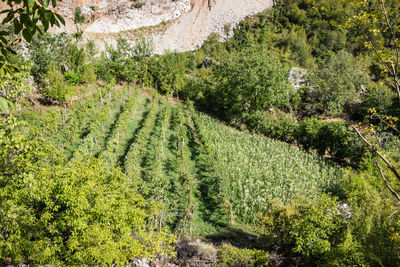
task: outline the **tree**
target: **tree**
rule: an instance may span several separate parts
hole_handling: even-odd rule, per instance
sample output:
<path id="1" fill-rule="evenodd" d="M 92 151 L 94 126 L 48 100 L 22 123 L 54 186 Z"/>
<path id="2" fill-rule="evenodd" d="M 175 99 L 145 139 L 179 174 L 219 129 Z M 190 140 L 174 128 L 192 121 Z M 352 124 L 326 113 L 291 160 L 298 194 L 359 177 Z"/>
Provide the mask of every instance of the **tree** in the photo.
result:
<path id="1" fill-rule="evenodd" d="M 383 73 L 387 74 L 389 78 L 388 82 L 395 91 L 399 100 L 400 100 L 400 19 L 400 2 L 397 0 L 380 0 L 376 1 L 360 0 L 352 0 L 353 5 L 358 9 L 359 13 L 347 22 L 347 27 L 352 28 L 356 28 L 361 32 L 360 37 L 364 39 L 364 44 L 366 48 L 372 51 L 378 62 L 380 68 Z"/>
<path id="2" fill-rule="evenodd" d="M 9 57 L 10 53 L 17 54 L 13 48 L 13 47 L 21 41 L 20 37 L 10 42 L 13 34 L 17 35 L 21 33 L 23 38 L 29 43 L 37 32 L 42 33 L 48 30 L 49 25 L 53 26 L 55 25 L 59 27 L 61 23 L 65 25 L 64 19 L 58 14 L 50 10 L 49 0 L 23 0 L 1 0 L 9 6 L 9 8 L 2 11 L 0 14 L 6 14 L 6 15 L 2 22 L 2 25 L 11 25 L 14 31 L 0 30 L 0 78 L 8 84 L 11 84 L 6 81 L 11 81 L 15 80 L 16 73 L 20 73 L 20 68 L 10 63 Z M 4 93 L 3 86 L 0 91 L 2 95 L 0 98 L 0 110 L 4 112 L 8 111 L 10 107 L 14 106 L 13 102 L 15 97 L 20 95 L 21 91 L 18 93 L 18 88 L 25 90 L 26 86 L 22 86 L 20 85 L 12 88 L 13 93 L 11 98 L 7 96 L 11 94 Z M 56 0 L 51 0 L 51 6 L 56 8 Z"/>
<path id="3" fill-rule="evenodd" d="M 352 5 L 358 9 L 358 14 L 347 21 L 347 28 L 354 28 L 360 31 L 360 37 L 364 39 L 364 44 L 366 48 L 373 52 L 381 70 L 389 78 L 387 82 L 393 88 L 397 95 L 398 100 L 400 101 L 400 22 L 399 18 L 400 14 L 400 2 L 397 0 L 380 0 L 376 1 L 360 0 L 351 0 Z M 395 159 L 391 160 L 390 153 L 381 148 L 381 144 L 380 132 L 375 125 L 371 124 L 364 134 L 354 125 L 352 127 L 369 150 L 374 154 L 385 164 L 385 168 L 381 167 L 379 160 L 374 160 L 379 171 L 381 177 L 387 188 L 400 203 L 400 195 L 397 188 L 400 181 L 400 171 Z M 400 133 L 396 124 L 398 118 L 390 116 L 378 114 L 375 108 L 372 108 L 370 118 L 378 121 L 384 126 L 385 130 L 389 130 L 399 137 Z M 395 187 L 390 180 L 389 174 L 397 182 Z M 398 208 L 392 215 L 400 211 Z M 369 139 L 367 133 L 371 138 Z"/>
<path id="4" fill-rule="evenodd" d="M 154 46 L 151 39 L 147 39 L 143 37 L 139 37 L 136 41 L 133 48 L 133 53 L 135 57 L 135 59 L 137 63 L 137 71 L 138 81 L 144 88 L 144 84 L 148 77 L 148 73 L 149 59 L 154 49 Z"/>
<path id="5" fill-rule="evenodd" d="M 18 34 L 22 33 L 22 37 L 29 43 L 37 32 L 42 33 L 47 31 L 50 25 L 60 27 L 60 23 L 65 25 L 65 22 L 62 16 L 50 10 L 50 5 L 49 0 L 37 0 L 39 1 L 31 0 L 6 0 L 8 1 L 1 0 L 9 6 L 9 9 L 4 10 L 0 13 L 6 15 L 1 24 L 8 24 L 12 25 L 14 34 Z M 16 69 L 8 64 L 7 63 L 7 56 L 8 52 L 15 53 L 12 47 L 20 42 L 20 38 L 10 43 L 8 38 L 12 33 L 5 31 L 0 31 L 0 75 L 2 76 L 6 73 L 13 73 Z M 57 0 L 52 0 L 51 5 L 54 9 L 56 6 Z"/>
<path id="6" fill-rule="evenodd" d="M 231 119 L 243 112 L 250 112 L 261 111 L 271 107 L 288 108 L 291 91 L 291 87 L 287 81 L 287 71 L 285 67 L 274 53 L 258 46 L 243 49 L 239 52 L 226 57 L 215 67 L 213 74 L 216 80 L 214 91 L 211 98 L 216 102 L 214 106 L 218 108 L 221 114 Z"/>

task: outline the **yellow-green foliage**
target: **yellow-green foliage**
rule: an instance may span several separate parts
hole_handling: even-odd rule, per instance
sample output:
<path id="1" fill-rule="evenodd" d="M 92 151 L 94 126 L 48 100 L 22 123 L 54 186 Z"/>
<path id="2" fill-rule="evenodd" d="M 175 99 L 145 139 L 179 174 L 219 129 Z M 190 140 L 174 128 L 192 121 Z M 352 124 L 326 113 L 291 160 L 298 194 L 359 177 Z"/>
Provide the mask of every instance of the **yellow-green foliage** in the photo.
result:
<path id="1" fill-rule="evenodd" d="M 66 101 L 73 93 L 72 89 L 65 80 L 63 75 L 56 65 L 51 65 L 46 76 L 45 84 L 40 91 L 44 97 L 50 100 L 62 103 Z"/>
<path id="2" fill-rule="evenodd" d="M 219 266 L 267 266 L 269 261 L 269 253 L 261 250 L 253 249 L 247 249 L 245 248 L 241 249 L 236 247 L 229 244 L 222 244 L 218 249 Z"/>
<path id="3" fill-rule="evenodd" d="M 323 194 L 321 199 L 313 204 L 308 201 L 294 200 L 291 205 L 287 206 L 282 205 L 277 202 L 272 202 L 268 211 L 262 220 L 264 232 L 263 234 L 272 238 L 278 236 L 282 241 L 283 245 L 289 245 L 293 247 L 293 252 L 299 253 L 307 257 L 320 257 L 328 254 L 331 250 L 337 236 L 344 224 L 343 218 L 337 208 L 337 201 Z"/>
<path id="4" fill-rule="evenodd" d="M 0 120 L 0 262 L 9 259 L 14 263 L 26 262 L 33 264 L 66 264 L 73 265 L 88 264 L 99 265 L 124 264 L 136 257 L 155 257 L 159 255 L 171 255 L 173 249 L 170 245 L 175 239 L 161 229 L 157 231 L 146 227 L 146 222 L 157 214 L 157 208 L 150 205 L 137 190 L 137 181 L 128 177 L 118 169 L 108 165 L 102 160 L 89 157 L 83 157 L 66 164 L 58 151 L 43 140 L 36 138 L 28 139 L 19 133 L 14 119 Z"/>

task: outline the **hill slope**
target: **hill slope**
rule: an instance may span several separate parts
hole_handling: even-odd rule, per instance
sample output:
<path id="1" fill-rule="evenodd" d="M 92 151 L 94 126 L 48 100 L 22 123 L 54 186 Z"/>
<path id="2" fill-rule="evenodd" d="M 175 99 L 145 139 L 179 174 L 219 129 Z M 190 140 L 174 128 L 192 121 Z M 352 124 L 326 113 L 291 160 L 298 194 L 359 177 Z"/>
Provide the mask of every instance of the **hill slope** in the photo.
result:
<path id="1" fill-rule="evenodd" d="M 104 42 L 111 43 L 115 42 L 116 38 L 122 37 L 133 40 L 139 36 L 145 35 L 153 39 L 156 53 L 162 53 L 166 50 L 188 51 L 200 47 L 205 39 L 213 32 L 217 32 L 223 37 L 230 36 L 232 28 L 247 16 L 260 12 L 272 6 L 272 0 L 190 0 L 183 0 L 173 1 L 167 0 L 145 1 L 141 4 L 135 5 L 141 2 L 107 0 L 99 1 L 82 1 L 70 0 L 61 2 L 57 11 L 67 18 L 67 24 L 65 28 L 54 28 L 53 30 L 59 32 L 63 31 L 74 32 L 78 29 L 82 30 L 85 38 L 95 40 L 100 47 L 104 46 Z M 79 6 L 85 18 L 85 22 L 74 26 L 74 11 Z"/>
<path id="2" fill-rule="evenodd" d="M 282 142 L 274 141 L 261 136 L 247 134 L 226 126 L 211 118 L 195 111 L 191 104 L 187 110 L 181 103 L 171 103 L 159 96 L 150 97 L 138 89 L 134 90 L 126 86 L 119 89 L 110 89 L 96 94 L 89 100 L 76 105 L 67 112 L 62 109 L 52 108 L 43 116 L 38 117 L 36 122 L 29 117 L 31 126 L 35 124 L 41 129 L 58 125 L 56 130 L 43 132 L 51 132 L 53 136 L 45 136 L 64 153 L 66 159 L 73 161 L 89 157 L 97 157 L 120 167 L 128 176 L 138 180 L 142 191 L 147 199 L 158 202 L 164 207 L 155 221 L 155 225 L 165 225 L 179 237 L 203 236 L 217 232 L 226 226 L 238 223 L 251 225 L 255 223 L 259 212 L 264 211 L 269 200 L 276 198 L 285 203 L 296 197 L 313 198 L 335 184 L 340 171 L 327 165 L 320 159 Z"/>

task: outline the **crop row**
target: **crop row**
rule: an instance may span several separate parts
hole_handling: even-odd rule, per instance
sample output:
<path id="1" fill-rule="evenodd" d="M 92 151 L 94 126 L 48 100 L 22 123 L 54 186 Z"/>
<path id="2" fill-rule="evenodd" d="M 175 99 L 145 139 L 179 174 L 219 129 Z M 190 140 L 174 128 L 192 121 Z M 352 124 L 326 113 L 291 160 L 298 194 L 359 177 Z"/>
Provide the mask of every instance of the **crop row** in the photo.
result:
<path id="1" fill-rule="evenodd" d="M 89 100 L 85 101 L 78 101 L 70 110 L 66 106 L 62 107 L 55 107 L 46 111 L 46 113 L 39 117 L 35 116 L 30 116 L 34 114 L 34 113 L 27 112 L 22 115 L 29 121 L 29 125 L 31 128 L 36 126 L 36 130 L 31 132 L 37 134 L 51 141 L 52 144 L 69 157 L 74 147 L 78 145 L 82 135 L 84 135 L 91 123 L 96 119 L 96 115 L 103 106 L 100 95 L 105 95 L 110 92 L 111 88 L 109 85 L 104 87 L 99 87 Z"/>
<path id="2" fill-rule="evenodd" d="M 188 131 L 186 124 L 187 123 L 184 110 L 182 105 L 178 102 L 177 106 L 175 120 L 176 130 L 175 128 L 176 136 L 176 170 L 178 174 L 178 183 L 177 194 L 179 198 L 177 205 L 178 217 L 179 222 L 175 230 L 178 235 L 178 239 L 185 230 L 187 230 L 187 226 L 189 226 L 189 231 L 191 234 L 191 227 L 194 213 L 196 208 L 195 201 L 195 195 L 197 191 L 196 181 L 192 173 L 191 153 L 189 148 Z"/>
<path id="3" fill-rule="evenodd" d="M 147 142 L 154 127 L 159 106 L 158 102 L 158 98 L 152 100 L 151 106 L 146 118 L 141 128 L 137 134 L 135 141 L 130 147 L 128 152 L 125 158 L 125 172 L 130 176 L 140 178 L 141 176 L 141 161 L 143 153 L 147 150 Z"/>
<path id="4" fill-rule="evenodd" d="M 123 106 L 122 114 L 120 115 L 118 120 L 114 126 L 111 138 L 109 140 L 106 146 L 106 149 L 101 153 L 99 157 L 101 157 L 112 165 L 116 165 L 118 158 L 117 150 L 120 144 L 120 139 L 126 136 L 128 133 L 126 128 L 128 123 L 131 118 L 134 107 L 136 104 L 138 96 L 138 90 L 135 90 L 134 92 Z"/>
<path id="5" fill-rule="evenodd" d="M 167 103 L 160 114 L 161 121 L 155 132 L 156 139 L 153 145 L 155 146 L 151 154 L 146 171 L 145 183 L 149 191 L 149 195 L 151 199 L 157 202 L 161 205 L 159 214 L 154 218 L 153 225 L 161 227 L 165 226 L 166 216 L 168 213 L 169 196 L 170 178 L 166 174 L 164 167 L 165 161 L 167 158 L 167 132 L 170 124 L 171 110 L 171 106 Z"/>
<path id="6" fill-rule="evenodd" d="M 89 126 L 87 130 L 88 134 L 81 140 L 79 147 L 75 150 L 73 154 L 73 158 L 79 158 L 88 155 L 95 155 L 100 151 L 104 144 L 103 143 L 108 129 L 111 125 L 113 120 L 119 111 L 122 104 L 129 95 L 130 91 L 128 86 L 124 86 L 122 90 L 115 90 L 113 94 L 109 96 L 110 100 L 108 102 L 104 102 L 104 104 L 100 111 L 96 114 L 96 118 Z"/>

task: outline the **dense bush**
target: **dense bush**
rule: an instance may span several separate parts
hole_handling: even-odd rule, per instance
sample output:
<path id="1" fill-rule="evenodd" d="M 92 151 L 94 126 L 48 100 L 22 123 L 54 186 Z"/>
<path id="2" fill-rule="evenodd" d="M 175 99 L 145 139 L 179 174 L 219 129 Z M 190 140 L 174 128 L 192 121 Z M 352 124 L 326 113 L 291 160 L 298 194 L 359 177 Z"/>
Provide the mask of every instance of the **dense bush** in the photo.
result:
<path id="1" fill-rule="evenodd" d="M 96 69 L 94 66 L 90 65 L 86 65 L 84 68 L 83 74 L 82 77 L 83 81 L 88 84 L 94 84 L 96 81 L 97 80 Z"/>
<path id="2" fill-rule="evenodd" d="M 326 59 L 318 69 L 310 76 L 310 87 L 303 91 L 302 102 L 302 112 L 306 112 L 310 115 L 317 114 L 323 114 L 336 116 L 343 114 L 345 106 L 354 102 L 357 98 L 361 89 L 361 85 L 367 83 L 366 76 L 357 67 L 357 63 L 353 56 L 341 50 L 340 52 Z"/>
<path id="3" fill-rule="evenodd" d="M 119 81 L 126 81 L 131 82 L 136 80 L 136 64 L 133 58 L 133 48 L 131 44 L 125 39 L 118 39 L 116 47 L 108 45 L 97 63 L 98 67 L 98 74 L 102 79 L 107 80 L 112 78 L 110 77 L 115 77 Z"/>
<path id="4" fill-rule="evenodd" d="M 331 248 L 340 241 L 341 235 L 338 235 L 344 227 L 344 219 L 341 215 L 337 207 L 338 204 L 336 200 L 327 196 L 323 196 L 318 202 L 310 204 L 300 200 L 295 200 L 292 206 L 282 206 L 277 203 L 272 203 L 269 212 L 263 219 L 263 223 L 264 235 L 274 238 L 281 238 L 281 246 L 291 248 L 295 253 L 299 253 L 307 258 L 319 259 L 322 260 L 333 249 Z"/>
<path id="5" fill-rule="evenodd" d="M 219 266 L 267 266 L 269 261 L 269 253 L 261 250 L 251 249 L 247 249 L 245 248 L 241 249 L 233 246 L 229 244 L 222 244 L 218 249 L 218 255 L 219 261 L 218 259 Z"/>
<path id="6" fill-rule="evenodd" d="M 249 130 L 260 133 L 271 138 L 291 143 L 296 143 L 302 146 L 305 150 L 310 151 L 315 150 L 319 155 L 324 156 L 328 155 L 334 160 L 341 163 L 346 162 L 354 165 L 358 165 L 365 151 L 361 142 L 356 134 L 348 129 L 349 128 L 344 121 L 332 121 L 334 122 L 325 121 L 315 118 L 306 118 L 298 123 L 292 119 L 287 115 L 281 115 L 270 113 L 255 112 L 250 114 L 244 114 L 241 121 L 245 123 Z"/>
<path id="7" fill-rule="evenodd" d="M 337 161 L 342 161 L 346 159 L 350 160 L 350 162 L 356 165 L 359 163 L 364 152 L 363 145 L 356 134 L 356 133 L 350 131 L 344 121 L 332 122 L 323 121 L 313 118 L 307 119 L 300 122 L 295 134 L 298 144 L 302 145 L 305 150 L 315 149 L 321 156 L 328 154 L 332 156 Z"/>
<path id="8" fill-rule="evenodd" d="M 55 102 L 62 103 L 66 101 L 73 93 L 73 91 L 69 84 L 64 81 L 64 76 L 61 72 L 56 65 L 50 65 L 48 72 L 44 79 L 42 81 L 42 87 L 40 90 L 41 94 L 47 99 Z"/>
<path id="9" fill-rule="evenodd" d="M 215 81 L 215 85 L 211 88 L 207 88 L 208 100 L 211 107 L 218 112 L 218 115 L 226 119 L 232 119 L 235 117 L 240 117 L 242 112 L 253 112 L 270 107 L 288 108 L 289 102 L 289 98 L 293 90 L 286 80 L 287 71 L 285 65 L 281 63 L 276 54 L 262 47 L 258 46 L 244 49 L 237 53 L 234 53 L 224 58 L 213 70 L 213 74 Z"/>
<path id="10" fill-rule="evenodd" d="M 388 217 L 390 210 L 389 206 L 385 200 L 388 195 L 380 193 L 374 185 L 370 184 L 372 177 L 364 173 L 346 176 L 342 189 L 347 202 L 340 202 L 335 198 L 326 195 L 314 203 L 307 200 L 296 200 L 290 205 L 285 206 L 273 201 L 270 205 L 270 210 L 260 220 L 260 231 L 269 244 L 273 244 L 269 249 L 279 248 L 281 252 L 287 255 L 301 255 L 304 262 L 313 263 L 318 265 L 341 266 L 395 266 L 399 264 L 398 252 L 399 244 L 394 239 L 397 219 L 393 220 Z"/>
<path id="11" fill-rule="evenodd" d="M 55 35 L 46 34 L 42 35 L 33 39 L 29 46 L 29 55 L 32 60 L 33 64 L 31 71 L 31 73 L 37 82 L 41 78 L 43 74 L 47 73 L 48 68 L 50 64 L 55 64 L 62 70 L 68 70 L 67 56 L 69 55 L 69 47 L 71 43 L 71 37 L 67 34 L 64 33 Z"/>
<path id="12" fill-rule="evenodd" d="M 303 67 L 313 67 L 315 63 L 315 61 L 312 55 L 312 50 L 311 46 L 307 43 L 307 36 L 305 31 L 303 28 L 297 29 L 299 30 L 292 29 L 287 37 L 287 40 L 288 46 L 292 53 L 292 57 Z"/>
<path id="13" fill-rule="evenodd" d="M 287 116 L 275 116 L 271 113 L 266 114 L 259 111 L 251 114 L 244 114 L 242 121 L 246 124 L 250 131 L 262 134 L 271 138 L 291 143 L 295 141 L 296 136 L 295 135 L 298 126 L 296 121 Z"/>
<path id="14" fill-rule="evenodd" d="M 85 21 L 85 17 L 82 14 L 81 8 L 80 7 L 76 7 L 75 9 L 74 16 L 74 23 L 76 24 L 83 23 Z"/>
<path id="15" fill-rule="evenodd" d="M 395 101 L 395 93 L 387 87 L 381 84 L 374 83 L 370 83 L 366 88 L 366 92 L 361 96 L 362 100 L 361 111 L 364 116 L 368 114 L 368 110 L 374 107 L 378 114 L 391 114 L 391 108 Z"/>
<path id="16" fill-rule="evenodd" d="M 185 54 L 173 52 L 169 52 L 164 55 L 158 58 L 154 58 L 151 62 L 150 69 L 149 71 L 153 79 L 153 83 L 155 88 L 161 92 L 166 94 L 179 96 L 179 94 L 182 90 L 185 84 L 185 75 L 189 62 L 189 58 Z"/>

